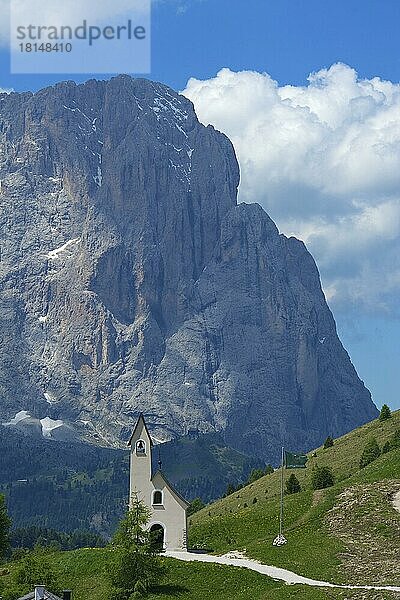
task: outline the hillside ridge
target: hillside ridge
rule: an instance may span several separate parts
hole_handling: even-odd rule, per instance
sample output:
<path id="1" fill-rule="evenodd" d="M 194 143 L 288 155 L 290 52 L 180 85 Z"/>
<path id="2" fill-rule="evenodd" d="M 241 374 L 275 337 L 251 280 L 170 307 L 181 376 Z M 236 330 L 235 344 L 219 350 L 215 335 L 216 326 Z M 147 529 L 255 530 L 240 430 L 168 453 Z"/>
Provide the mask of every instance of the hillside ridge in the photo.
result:
<path id="1" fill-rule="evenodd" d="M 246 555 L 264 563 L 287 568 L 305 576 L 339 583 L 399 585 L 400 573 L 397 557 L 400 551 L 400 515 L 393 505 L 393 498 L 400 490 L 400 411 L 395 411 L 390 419 L 382 422 L 377 419 L 334 441 L 334 446 L 325 450 L 321 447 L 309 453 L 307 469 L 285 470 L 285 481 L 292 472 L 298 477 L 302 488 L 300 493 L 284 496 L 284 530 L 288 545 L 277 549 L 271 544 L 279 529 L 280 471 L 276 471 L 206 507 L 190 518 L 190 540 L 193 547 L 206 548 L 220 554 L 233 550 L 244 551 Z M 361 470 L 359 463 L 365 445 L 373 436 L 381 447 L 396 434 L 397 446 L 382 454 Z M 315 491 L 311 487 L 312 470 L 317 466 L 330 466 L 335 477 L 334 486 Z M 324 563 L 319 559 L 324 555 Z"/>

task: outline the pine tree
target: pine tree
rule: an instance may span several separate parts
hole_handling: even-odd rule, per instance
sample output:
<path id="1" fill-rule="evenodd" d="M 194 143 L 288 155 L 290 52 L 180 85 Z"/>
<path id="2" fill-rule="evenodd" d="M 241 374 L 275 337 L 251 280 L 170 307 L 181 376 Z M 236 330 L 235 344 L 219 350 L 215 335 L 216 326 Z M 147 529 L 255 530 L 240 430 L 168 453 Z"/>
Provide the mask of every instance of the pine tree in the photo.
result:
<path id="1" fill-rule="evenodd" d="M 236 489 L 233 484 L 229 483 L 227 487 L 226 494 L 227 497 L 236 491 Z"/>
<path id="2" fill-rule="evenodd" d="M 253 469 L 250 474 L 247 481 L 247 484 L 253 483 L 259 479 L 263 476 L 264 476 L 264 471 L 261 469 Z"/>
<path id="3" fill-rule="evenodd" d="M 0 562 L 6 555 L 9 549 L 9 536 L 11 521 L 8 515 L 5 502 L 4 496 L 0 494 Z"/>
<path id="4" fill-rule="evenodd" d="M 392 436 L 390 440 L 391 449 L 400 448 L 400 429 L 397 429 Z"/>
<path id="5" fill-rule="evenodd" d="M 321 467 L 317 467 L 313 470 L 312 477 L 312 486 L 314 490 L 324 489 L 333 485 L 334 483 L 334 477 L 331 468 L 327 466 Z"/>
<path id="6" fill-rule="evenodd" d="M 330 436 L 328 436 L 325 441 L 324 444 L 323 448 L 326 449 L 334 446 L 334 441 L 332 437 Z"/>
<path id="7" fill-rule="evenodd" d="M 381 409 L 380 413 L 379 418 L 380 421 L 384 421 L 392 417 L 391 412 L 391 411 L 388 405 L 386 404 L 384 404 Z"/>
<path id="8" fill-rule="evenodd" d="M 301 491 L 301 486 L 299 481 L 294 473 L 292 473 L 286 481 L 286 493 L 288 494 L 292 494 L 297 493 Z"/>
<path id="9" fill-rule="evenodd" d="M 146 528 L 150 515 L 150 510 L 135 495 L 132 499 L 131 507 L 119 526 L 113 540 L 113 545 L 119 548 L 110 570 L 111 581 L 118 590 L 118 595 L 123 596 L 125 591 L 127 597 L 135 594 L 134 598 L 139 597 L 139 590 L 148 590 L 162 578 L 165 570 L 158 556 L 150 533 Z"/>
<path id="10" fill-rule="evenodd" d="M 360 461 L 360 468 L 363 468 L 375 460 L 380 456 L 381 452 L 380 448 L 375 438 L 371 438 L 367 443 L 364 448 Z"/>

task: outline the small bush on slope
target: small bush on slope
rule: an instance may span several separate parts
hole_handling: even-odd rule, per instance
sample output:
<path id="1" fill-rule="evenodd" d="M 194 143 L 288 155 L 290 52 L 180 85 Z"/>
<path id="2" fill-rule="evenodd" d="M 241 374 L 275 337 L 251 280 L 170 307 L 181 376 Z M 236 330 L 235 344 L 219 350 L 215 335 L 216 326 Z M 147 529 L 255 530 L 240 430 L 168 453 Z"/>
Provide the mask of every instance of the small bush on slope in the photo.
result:
<path id="1" fill-rule="evenodd" d="M 364 448 L 360 461 L 360 468 L 363 468 L 375 460 L 380 456 L 381 452 L 380 448 L 375 438 L 371 438 L 367 443 Z"/>
<path id="2" fill-rule="evenodd" d="M 321 467 L 317 466 L 313 471 L 312 476 L 312 486 L 314 490 L 319 490 L 324 489 L 330 487 L 334 484 L 334 478 L 331 467 L 325 466 Z"/>
<path id="3" fill-rule="evenodd" d="M 294 473 L 292 473 L 286 481 L 286 493 L 288 494 L 292 494 L 299 493 L 301 490 L 301 486 L 299 481 Z"/>

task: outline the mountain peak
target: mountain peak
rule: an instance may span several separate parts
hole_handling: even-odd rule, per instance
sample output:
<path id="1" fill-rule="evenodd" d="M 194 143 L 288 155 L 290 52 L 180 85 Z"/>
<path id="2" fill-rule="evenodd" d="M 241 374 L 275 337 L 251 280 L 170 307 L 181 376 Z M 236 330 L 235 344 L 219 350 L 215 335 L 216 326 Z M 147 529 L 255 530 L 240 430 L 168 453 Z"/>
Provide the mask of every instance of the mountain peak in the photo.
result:
<path id="1" fill-rule="evenodd" d="M 0 326 L 2 337 L 2 419 L 8 422 L 20 411 L 28 411 L 34 418 L 60 420 L 86 438 L 117 443 L 143 410 L 157 438 L 166 439 L 191 431 L 220 431 L 233 447 L 272 459 L 283 438 L 302 448 L 317 444 L 327 433 L 338 435 L 375 416 L 376 409 L 336 335 L 334 321 L 323 296 L 315 263 L 302 243 L 284 237 L 259 205 L 237 205 L 239 169 L 231 141 L 212 127 L 200 125 L 190 101 L 162 84 L 121 75 L 108 81 L 65 82 L 33 94 L 10 94 L 0 100 L 1 251 L 1 297 Z"/>

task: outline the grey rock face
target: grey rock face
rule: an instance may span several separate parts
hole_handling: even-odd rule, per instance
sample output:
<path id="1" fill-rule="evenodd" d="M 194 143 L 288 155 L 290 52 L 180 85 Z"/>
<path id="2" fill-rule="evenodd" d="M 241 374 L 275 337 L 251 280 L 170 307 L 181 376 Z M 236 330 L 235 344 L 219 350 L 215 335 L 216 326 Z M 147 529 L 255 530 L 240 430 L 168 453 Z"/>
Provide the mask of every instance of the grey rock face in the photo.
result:
<path id="1" fill-rule="evenodd" d="M 190 101 L 162 85 L 121 75 L 107 82 L 91 81 L 79 86 L 69 82 L 31 94 L 0 95 L 0 230 L 1 236 L 0 305 L 0 416 L 4 422 L 23 409 L 37 418 L 52 417 L 74 426 L 82 436 L 114 443 L 125 439 L 140 410 L 144 412 L 156 438 L 167 439 L 197 429 L 204 432 L 221 431 L 231 446 L 265 458 L 274 457 L 281 442 L 297 448 L 311 447 L 328 434 L 338 435 L 376 416 L 376 409 L 336 335 L 335 323 L 324 298 L 314 260 L 300 241 L 282 236 L 259 205 L 236 205 L 239 170 L 231 143 L 219 132 L 199 124 Z"/>

